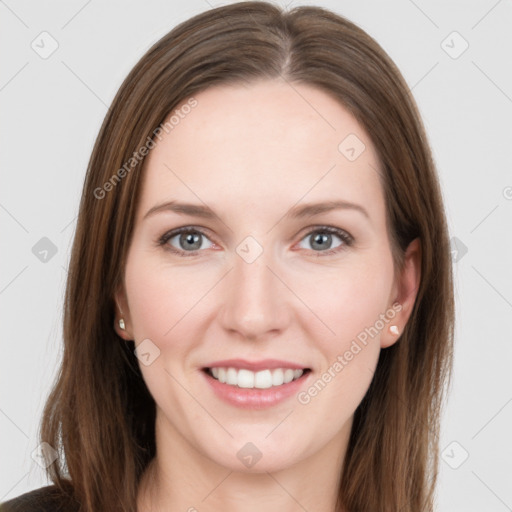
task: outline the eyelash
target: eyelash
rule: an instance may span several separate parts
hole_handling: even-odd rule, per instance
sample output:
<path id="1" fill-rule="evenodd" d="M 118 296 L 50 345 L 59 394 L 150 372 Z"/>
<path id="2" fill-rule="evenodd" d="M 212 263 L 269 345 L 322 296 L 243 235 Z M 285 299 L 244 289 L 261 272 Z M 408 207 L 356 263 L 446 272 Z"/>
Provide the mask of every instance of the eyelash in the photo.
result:
<path id="1" fill-rule="evenodd" d="M 343 230 L 330 226 L 318 226 L 308 232 L 305 236 L 301 238 L 301 241 L 314 233 L 333 234 L 337 235 L 342 241 L 343 243 L 336 248 L 323 251 L 314 251 L 318 257 L 327 256 L 340 252 L 353 245 L 354 239 L 350 234 Z M 199 233 L 209 239 L 206 233 L 200 229 L 190 226 L 186 226 L 169 231 L 163 234 L 157 241 L 157 245 L 181 257 L 191 257 L 196 256 L 203 250 L 187 251 L 181 251 L 167 244 L 168 241 L 177 235 L 184 233 Z"/>

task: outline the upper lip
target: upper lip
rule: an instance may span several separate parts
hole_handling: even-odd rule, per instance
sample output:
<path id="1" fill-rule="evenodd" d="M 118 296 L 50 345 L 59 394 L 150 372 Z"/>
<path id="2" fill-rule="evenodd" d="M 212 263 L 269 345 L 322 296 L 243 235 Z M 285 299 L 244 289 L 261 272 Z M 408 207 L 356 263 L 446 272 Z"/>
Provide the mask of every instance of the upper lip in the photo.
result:
<path id="1" fill-rule="evenodd" d="M 255 361 L 250 361 L 242 359 L 228 359 L 226 360 L 215 361 L 208 364 L 205 368 L 223 367 L 226 368 L 230 367 L 238 369 L 247 369 L 255 372 L 260 370 L 281 368 L 288 369 L 286 368 L 295 369 L 307 369 L 308 367 L 304 365 L 284 360 L 270 359 Z"/>

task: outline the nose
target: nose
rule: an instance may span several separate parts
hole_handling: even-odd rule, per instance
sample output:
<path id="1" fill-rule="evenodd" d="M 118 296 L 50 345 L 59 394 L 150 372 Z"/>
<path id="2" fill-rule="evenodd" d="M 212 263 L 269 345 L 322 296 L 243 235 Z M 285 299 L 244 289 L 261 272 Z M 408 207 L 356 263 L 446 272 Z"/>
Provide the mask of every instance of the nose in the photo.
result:
<path id="1" fill-rule="evenodd" d="M 250 263 L 238 254 L 234 254 L 233 267 L 224 282 L 224 300 L 218 317 L 224 329 L 232 333 L 236 333 L 240 338 L 254 341 L 269 336 L 276 336 L 288 326 L 291 316 L 289 306 L 290 292 L 278 276 L 277 266 L 272 258 L 270 250 L 265 250 L 258 258 Z"/>

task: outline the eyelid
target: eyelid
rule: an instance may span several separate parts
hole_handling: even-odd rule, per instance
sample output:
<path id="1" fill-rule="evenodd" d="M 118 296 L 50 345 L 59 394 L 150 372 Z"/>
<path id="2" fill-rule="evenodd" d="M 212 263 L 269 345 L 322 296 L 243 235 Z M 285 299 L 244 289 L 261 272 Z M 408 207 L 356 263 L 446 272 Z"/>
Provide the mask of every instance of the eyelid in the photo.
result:
<path id="1" fill-rule="evenodd" d="M 317 257 L 327 256 L 341 253 L 354 245 L 355 241 L 354 237 L 347 231 L 341 228 L 329 225 L 311 225 L 301 230 L 302 233 L 305 229 L 305 233 L 300 238 L 299 243 L 307 237 L 316 232 L 332 234 L 336 235 L 342 242 L 339 246 L 331 249 L 327 249 L 323 251 L 305 250 Z"/>
<path id="2" fill-rule="evenodd" d="M 207 228 L 205 228 L 193 225 L 186 225 L 176 228 L 172 229 L 166 232 L 157 239 L 157 246 L 163 246 L 164 249 L 169 251 L 180 256 L 194 256 L 203 251 L 202 250 L 188 251 L 184 251 L 174 248 L 166 243 L 172 238 L 183 233 L 191 232 L 195 232 L 199 233 L 208 239 L 212 244 L 217 245 L 215 241 L 211 240 L 207 232 Z"/>
<path id="3" fill-rule="evenodd" d="M 333 249 L 327 249 L 323 251 L 309 251 L 318 256 L 327 255 L 337 253 L 344 250 L 354 244 L 355 240 L 353 236 L 346 230 L 334 226 L 326 225 L 310 225 L 301 230 L 304 234 L 299 238 L 298 244 L 307 237 L 316 232 L 322 232 L 338 236 L 343 243 L 339 246 Z M 202 235 L 215 245 L 220 245 L 213 241 L 208 233 L 209 229 L 193 225 L 187 225 L 169 230 L 157 239 L 157 245 L 179 256 L 187 257 L 192 256 L 198 256 L 203 250 L 186 251 L 180 250 L 168 245 L 167 242 L 172 238 L 183 233 L 192 232 L 196 232 Z"/>
<path id="4" fill-rule="evenodd" d="M 352 243 L 355 241 L 354 237 L 350 233 L 344 229 L 329 225 L 313 224 L 302 229 L 299 233 L 305 232 L 300 241 L 306 236 L 314 232 L 325 232 L 339 236 L 342 240 L 346 239 Z"/>

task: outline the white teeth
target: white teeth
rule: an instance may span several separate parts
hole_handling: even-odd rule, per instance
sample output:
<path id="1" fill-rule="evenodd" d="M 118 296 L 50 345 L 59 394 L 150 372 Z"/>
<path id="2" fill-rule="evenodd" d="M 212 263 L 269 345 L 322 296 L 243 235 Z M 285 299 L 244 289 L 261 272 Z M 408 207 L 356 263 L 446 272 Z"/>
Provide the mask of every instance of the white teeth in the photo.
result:
<path id="1" fill-rule="evenodd" d="M 272 385 L 274 386 L 278 386 L 283 384 L 284 382 L 284 371 L 281 369 L 277 369 L 272 372 Z"/>
<path id="2" fill-rule="evenodd" d="M 284 372 L 284 383 L 288 383 L 292 381 L 294 377 L 294 370 L 292 369 L 286 369 Z"/>
<path id="3" fill-rule="evenodd" d="M 266 389 L 275 386 L 279 386 L 288 383 L 301 377 L 304 372 L 300 369 L 289 369 L 278 368 L 272 370 L 268 369 L 256 372 L 245 369 L 238 369 L 231 367 L 227 368 L 219 367 L 210 369 L 211 375 L 222 383 L 243 388 L 249 388 Z"/>
<path id="4" fill-rule="evenodd" d="M 226 378 L 225 382 L 228 384 L 232 385 L 236 385 L 237 383 L 237 374 L 236 369 L 232 368 L 228 368 L 226 371 Z"/>
<path id="5" fill-rule="evenodd" d="M 253 388 L 254 386 L 255 376 L 254 372 L 245 369 L 241 369 L 237 371 L 233 367 L 228 370 L 233 370 L 235 374 L 234 382 L 228 383 L 232 385 L 237 385 L 243 388 Z"/>
<path id="6" fill-rule="evenodd" d="M 261 389 L 271 388 L 272 384 L 272 375 L 270 371 L 271 370 L 264 370 L 256 373 L 255 374 L 254 383 L 254 387 Z"/>

